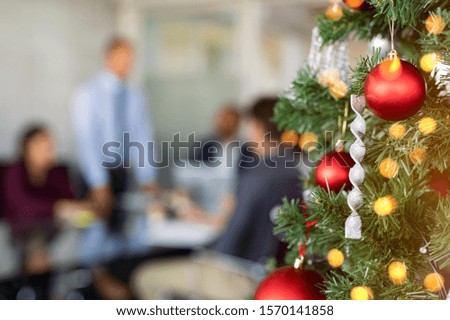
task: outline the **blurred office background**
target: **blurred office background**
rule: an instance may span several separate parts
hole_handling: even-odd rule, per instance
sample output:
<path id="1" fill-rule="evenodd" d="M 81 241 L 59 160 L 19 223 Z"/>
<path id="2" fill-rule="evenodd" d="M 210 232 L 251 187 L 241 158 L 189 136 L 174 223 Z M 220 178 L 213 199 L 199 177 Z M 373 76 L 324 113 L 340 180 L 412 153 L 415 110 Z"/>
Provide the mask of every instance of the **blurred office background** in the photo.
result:
<path id="1" fill-rule="evenodd" d="M 211 130 L 217 110 L 226 103 L 234 102 L 244 111 L 257 97 L 279 94 L 289 86 L 297 71 L 307 60 L 316 15 L 326 7 L 328 0 L 76 0 L 26 0 L 14 1 L 0 0 L 0 162 L 5 163 L 12 162 L 18 148 L 18 137 L 24 126 L 31 122 L 42 122 L 50 126 L 57 141 L 57 149 L 62 161 L 70 166 L 74 166 L 76 154 L 71 117 L 71 100 L 75 88 L 102 68 L 105 45 L 112 36 L 121 35 L 131 39 L 137 50 L 136 61 L 132 80 L 141 86 L 150 99 L 150 110 L 158 141 L 171 140 L 174 134 L 180 132 L 182 137 L 195 132 L 198 138 L 207 135 Z M 136 218 L 128 226 L 135 238 L 131 238 L 132 246 L 182 247 L 184 239 L 189 240 L 188 248 L 199 246 L 211 240 L 216 234 L 205 227 L 193 224 L 147 224 Z M 84 261 L 121 250 L 129 245 L 106 237 L 102 226 L 98 226 L 93 240 L 101 251 L 77 252 L 76 243 L 83 243 L 80 237 L 87 241 L 85 248 L 89 248 L 89 231 L 83 236 L 74 231 L 66 232 L 50 249 L 53 258 L 63 262 L 54 264 L 64 269 L 76 264 L 74 256 L 84 256 Z M 6 225 L 0 221 L 0 289 L 4 280 L 8 281 L 17 276 L 18 255 L 10 241 Z M 197 183 L 198 192 L 217 191 L 218 181 L 225 177 L 219 172 L 216 181 L 209 171 L 199 177 L 178 169 L 176 183 Z M 351 56 L 357 56 L 367 50 L 367 45 L 353 42 L 349 45 Z M 70 293 L 70 277 L 80 280 L 80 274 L 70 274 L 59 282 L 68 287 L 64 294 Z M 131 208 L 141 201 L 138 195 L 129 195 L 127 202 Z M 162 186 L 171 185 L 168 181 L 170 174 L 163 172 L 159 179 Z M 208 195 L 201 194 L 196 198 L 218 203 Z M 187 227 L 190 232 L 180 239 L 175 236 L 185 233 Z M 104 236 L 103 242 L 98 240 L 99 234 Z M 156 239 L 147 240 L 149 233 Z M 23 284 L 11 285 L 24 289 Z M 0 291 L 0 297 L 5 297 L 5 291 Z M 144 236 L 137 231 L 143 229 Z"/>
<path id="2" fill-rule="evenodd" d="M 236 101 L 244 105 L 262 94 L 278 94 L 285 89 L 307 57 L 315 14 L 327 4 L 327 0 L 231 0 L 227 1 L 205 0 L 31 0 L 11 1 L 1 0 L 0 5 L 0 58 L 1 109 L 0 126 L 0 157 L 11 157 L 14 153 L 18 130 L 31 120 L 42 120 L 51 125 L 58 138 L 58 148 L 65 159 L 73 157 L 70 114 L 71 94 L 79 84 L 100 69 L 105 42 L 113 35 L 118 33 L 133 40 L 138 49 L 134 80 L 144 86 L 151 100 L 151 110 L 159 139 L 170 139 L 175 132 L 205 134 L 209 129 L 214 113 L 219 106 L 228 101 Z"/>

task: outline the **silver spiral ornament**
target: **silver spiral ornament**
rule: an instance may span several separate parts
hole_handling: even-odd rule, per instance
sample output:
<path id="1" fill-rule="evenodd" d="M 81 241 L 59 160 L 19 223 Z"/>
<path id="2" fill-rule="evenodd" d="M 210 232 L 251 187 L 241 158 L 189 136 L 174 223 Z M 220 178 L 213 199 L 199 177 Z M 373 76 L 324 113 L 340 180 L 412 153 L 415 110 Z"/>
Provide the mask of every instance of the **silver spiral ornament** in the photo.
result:
<path id="1" fill-rule="evenodd" d="M 352 212 L 345 222 L 345 237 L 349 239 L 361 239 L 362 235 L 362 224 L 361 219 L 358 213 L 358 209 L 363 205 L 363 195 L 360 189 L 365 179 L 365 173 L 361 164 L 364 158 L 366 151 L 364 143 L 362 139 L 366 132 L 366 123 L 362 115 L 366 105 L 366 102 L 364 96 L 351 95 L 351 109 L 355 112 L 356 116 L 355 120 L 350 124 L 350 129 L 356 139 L 350 148 L 350 154 L 355 163 L 355 165 L 350 169 L 349 178 L 353 188 L 348 195 L 347 202 Z"/>

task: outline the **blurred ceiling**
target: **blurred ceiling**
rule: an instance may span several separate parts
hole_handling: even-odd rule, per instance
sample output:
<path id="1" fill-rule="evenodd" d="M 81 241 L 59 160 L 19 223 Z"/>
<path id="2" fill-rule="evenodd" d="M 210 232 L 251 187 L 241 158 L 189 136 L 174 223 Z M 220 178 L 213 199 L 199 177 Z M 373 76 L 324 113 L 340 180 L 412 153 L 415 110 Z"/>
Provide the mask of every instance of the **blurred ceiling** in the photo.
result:
<path id="1" fill-rule="evenodd" d="M 156 14 L 160 11 L 166 14 L 169 12 L 189 12 L 192 14 L 201 14 L 201 12 L 224 8 L 232 8 L 246 2 L 259 2 L 264 4 L 264 24 L 267 28 L 266 31 L 282 32 L 305 33 L 309 35 L 311 30 L 315 23 L 315 18 L 317 14 L 324 10 L 330 0 L 115 0 L 121 7 L 136 8 Z"/>
<path id="2" fill-rule="evenodd" d="M 186 8 L 216 6 L 230 5 L 242 3 L 249 0 L 178 0 L 115 0 L 116 2 L 127 5 L 137 5 L 142 8 Z M 322 8 L 328 4 L 330 0 L 250 0 L 253 1 L 258 1 L 262 3 L 286 5 L 299 4 L 306 8 L 313 9 L 317 9 Z"/>

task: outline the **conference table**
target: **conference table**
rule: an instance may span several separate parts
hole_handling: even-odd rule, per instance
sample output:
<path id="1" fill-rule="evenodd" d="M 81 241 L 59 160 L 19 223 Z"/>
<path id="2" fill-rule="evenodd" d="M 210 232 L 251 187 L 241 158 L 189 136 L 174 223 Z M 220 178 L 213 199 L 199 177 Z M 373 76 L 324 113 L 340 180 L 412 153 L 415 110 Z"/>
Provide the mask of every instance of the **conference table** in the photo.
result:
<path id="1" fill-rule="evenodd" d="M 153 199 L 147 195 L 139 192 L 124 193 L 120 201 L 122 208 L 127 213 L 123 232 L 117 233 L 110 232 L 108 226 L 102 221 L 95 221 L 85 228 L 64 228 L 51 242 L 49 246 L 49 252 L 52 263 L 56 270 L 66 270 L 76 266 L 86 266 L 97 265 L 121 257 L 133 256 L 148 253 L 159 248 L 178 249 L 194 249 L 204 247 L 210 243 L 218 236 L 220 231 L 214 228 L 203 224 L 174 219 L 166 219 L 148 214 L 148 208 Z M 172 176 L 174 185 L 188 191 L 195 203 L 199 204 L 207 212 L 218 212 L 217 207 L 223 194 L 230 191 L 233 187 L 235 176 L 235 169 L 225 165 L 215 169 L 204 165 L 199 166 L 187 164 L 185 167 L 172 167 Z M 20 251 L 12 243 L 8 225 L 0 221 L 0 280 L 10 278 L 17 274 L 20 269 Z"/>
<path id="2" fill-rule="evenodd" d="M 49 253 L 52 264 L 56 270 L 68 270 L 75 266 L 92 266 L 108 262 L 117 258 L 130 257 L 146 254 L 154 250 L 163 248 L 174 249 L 194 249 L 201 248 L 211 243 L 219 234 L 219 230 L 204 224 L 174 219 L 165 219 L 158 216 L 153 217 L 146 212 L 146 207 L 149 200 L 146 196 L 138 193 L 124 194 L 124 206 L 128 209 L 124 227 L 122 232 L 111 232 L 104 221 L 96 221 L 85 228 L 63 228 L 49 244 Z M 8 226 L 0 221 L 0 280 L 7 279 L 16 275 L 20 269 L 20 252 L 12 243 Z"/>
<path id="3" fill-rule="evenodd" d="M 92 222 L 82 227 L 64 227 L 51 241 L 48 248 L 53 270 L 56 275 L 54 282 L 56 293 L 60 296 L 65 296 L 77 287 L 89 282 L 95 267 L 122 259 L 157 255 L 161 252 L 180 249 L 194 250 L 203 248 L 213 242 L 219 235 L 221 231 L 208 225 L 174 218 L 169 215 L 164 218 L 160 215 L 153 215 L 148 209 L 154 199 L 145 194 L 136 191 L 123 194 L 120 201 L 122 209 L 126 212 L 126 217 L 123 230 L 119 232 L 111 232 L 106 223 L 100 220 Z M 198 167 L 189 165 L 185 167 L 173 168 L 172 173 L 173 185 L 188 192 L 193 201 L 206 211 L 212 214 L 219 211 L 217 207 L 224 193 L 233 189 L 234 169 L 229 167 L 211 168 L 204 166 Z M 2 283 L 14 281 L 21 276 L 21 250 L 12 242 L 9 226 L 0 220 L 0 288 Z"/>

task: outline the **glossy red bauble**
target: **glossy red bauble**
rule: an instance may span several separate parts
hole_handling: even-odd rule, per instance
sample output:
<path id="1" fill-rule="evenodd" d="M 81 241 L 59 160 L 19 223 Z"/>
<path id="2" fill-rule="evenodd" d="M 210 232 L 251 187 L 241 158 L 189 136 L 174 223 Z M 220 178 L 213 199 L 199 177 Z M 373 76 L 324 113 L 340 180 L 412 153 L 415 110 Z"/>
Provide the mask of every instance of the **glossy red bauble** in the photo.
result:
<path id="1" fill-rule="evenodd" d="M 373 69 L 369 74 L 365 83 L 364 93 L 368 107 L 375 115 L 382 119 L 392 121 L 399 121 L 410 117 L 417 113 L 424 103 L 426 96 L 426 84 L 424 78 L 416 67 L 407 62 L 396 59 L 397 60 L 383 62 Z"/>
<path id="2" fill-rule="evenodd" d="M 317 286 L 323 283 L 323 278 L 316 272 L 309 270 L 297 269 L 292 266 L 288 266 L 279 269 L 270 274 L 259 286 L 255 294 L 254 300 L 324 300 L 327 298 L 324 295 Z"/>
<path id="3" fill-rule="evenodd" d="M 447 171 L 442 172 L 442 173 L 438 171 L 433 171 L 431 174 L 431 178 L 429 184 L 430 188 L 436 191 L 442 195 L 443 197 L 447 196 L 450 189 L 450 179 L 449 172 Z"/>
<path id="4" fill-rule="evenodd" d="M 352 187 L 349 178 L 349 172 L 351 168 L 355 164 L 349 153 L 333 151 L 322 158 L 319 163 L 316 169 L 315 174 L 316 181 L 324 190 L 328 190 L 338 192 L 345 186 L 345 190 L 350 190 Z"/>

